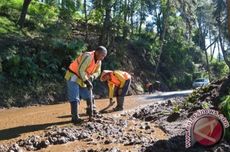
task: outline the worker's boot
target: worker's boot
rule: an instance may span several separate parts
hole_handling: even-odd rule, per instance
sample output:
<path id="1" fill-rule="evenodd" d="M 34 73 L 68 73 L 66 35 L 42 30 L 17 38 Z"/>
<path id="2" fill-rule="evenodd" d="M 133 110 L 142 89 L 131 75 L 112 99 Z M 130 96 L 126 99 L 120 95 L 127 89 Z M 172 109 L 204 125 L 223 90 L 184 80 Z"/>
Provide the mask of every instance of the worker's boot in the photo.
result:
<path id="1" fill-rule="evenodd" d="M 71 122 L 75 124 L 83 122 L 83 120 L 79 118 L 78 111 L 78 103 L 76 102 L 70 102 L 71 108 L 71 115 L 72 117 Z"/>
<path id="2" fill-rule="evenodd" d="M 95 115 L 99 114 L 98 113 L 96 109 L 95 100 L 94 97 L 92 100 L 93 106 L 92 110 L 93 108 L 93 114 Z"/>
<path id="3" fill-rule="evenodd" d="M 122 111 L 123 109 L 124 101 L 124 97 L 117 97 L 117 105 L 114 109 L 114 111 Z"/>

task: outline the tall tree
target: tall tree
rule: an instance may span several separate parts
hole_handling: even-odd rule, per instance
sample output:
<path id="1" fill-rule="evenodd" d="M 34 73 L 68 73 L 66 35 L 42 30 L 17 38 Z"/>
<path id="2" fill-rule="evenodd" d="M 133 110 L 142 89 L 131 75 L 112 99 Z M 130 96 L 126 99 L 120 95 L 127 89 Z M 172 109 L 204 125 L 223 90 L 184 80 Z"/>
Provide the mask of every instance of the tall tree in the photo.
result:
<path id="1" fill-rule="evenodd" d="M 192 36 L 192 28 L 194 27 L 195 23 L 195 9 L 197 5 L 197 4 L 196 0 L 174 0 L 175 5 L 177 9 L 180 14 L 180 15 L 184 21 L 186 25 L 187 32 L 186 33 L 186 38 L 189 40 L 191 40 Z"/>
<path id="2" fill-rule="evenodd" d="M 206 69 L 208 73 L 209 79 L 213 79 L 211 77 L 210 63 L 209 60 L 209 56 L 208 51 L 212 49 L 210 49 L 217 41 L 217 34 L 216 36 L 217 30 L 215 17 L 213 17 L 213 12 L 215 9 L 213 4 L 211 1 L 201 0 L 197 2 L 196 16 L 197 16 L 196 22 L 198 31 L 198 41 L 196 42 L 197 44 L 203 52 L 205 56 L 206 62 Z M 207 47 L 207 39 L 209 39 L 210 43 Z M 212 57 L 211 58 L 212 60 Z"/>
<path id="3" fill-rule="evenodd" d="M 84 7 L 85 21 L 85 29 L 86 27 L 85 31 L 86 35 L 85 33 L 85 39 L 87 42 L 88 38 L 88 21 L 87 8 L 87 2 L 88 1 L 84 0 Z"/>
<path id="4" fill-rule="evenodd" d="M 228 27 L 228 38 L 230 42 L 230 0 L 226 0 L 227 4 L 227 13 Z"/>
<path id="5" fill-rule="evenodd" d="M 128 0 L 125 0 L 124 3 L 123 10 L 124 14 L 123 12 L 124 16 L 123 21 L 124 22 L 123 25 L 124 23 L 123 28 L 123 38 L 126 39 L 128 31 L 127 30 L 127 24 L 128 10 Z"/>
<path id="6" fill-rule="evenodd" d="M 168 20 L 170 9 L 170 0 L 167 0 L 166 7 L 165 11 L 164 9 L 163 12 L 163 30 L 162 34 L 160 38 L 161 42 L 160 40 L 160 51 L 159 51 L 160 53 L 158 58 L 157 63 L 154 74 L 155 78 L 157 78 L 157 74 L 159 65 L 161 61 L 161 56 L 163 51 L 163 47 L 165 42 L 164 43 L 165 39 L 166 30 L 168 27 Z"/>
<path id="7" fill-rule="evenodd" d="M 32 0 L 24 0 L 22 8 L 20 17 L 18 21 L 18 26 L 19 24 L 20 28 L 23 28 L 25 20 L 29 5 L 30 5 L 31 1 Z"/>
<path id="8" fill-rule="evenodd" d="M 140 0 L 140 10 L 139 15 L 140 19 L 139 26 L 139 31 L 138 29 L 139 33 L 140 34 L 141 34 L 142 26 L 143 22 L 144 24 L 145 16 L 145 1 L 144 0 Z"/>
<path id="9" fill-rule="evenodd" d="M 130 20 L 131 24 L 130 22 L 131 26 L 131 37 L 133 35 L 134 31 L 134 21 L 133 17 L 134 19 L 135 6 L 135 2 L 136 1 L 132 0 L 130 6 Z"/>
<path id="10" fill-rule="evenodd" d="M 223 0 L 215 0 L 214 3 L 216 6 L 216 10 L 214 12 L 214 17 L 216 17 L 216 19 L 218 30 L 218 35 L 220 47 L 222 52 L 225 63 L 228 65 L 228 66 L 230 70 L 230 55 L 225 47 L 225 46 L 227 42 L 229 46 L 230 41 L 226 42 L 224 40 L 228 37 L 227 30 L 229 27 L 228 28 L 226 27 L 227 23 L 225 22 L 227 22 L 226 17 L 228 20 L 227 8 L 227 4 L 229 4 L 228 0 L 226 5 L 225 1 Z"/>
<path id="11" fill-rule="evenodd" d="M 208 58 L 208 54 L 206 48 L 206 43 L 205 38 L 206 40 L 206 36 L 208 33 L 208 29 L 206 23 L 206 18 L 204 10 L 205 10 L 203 6 L 200 7 L 199 6 L 197 10 L 198 14 L 198 22 L 197 20 L 198 24 L 199 38 L 199 39 L 198 43 L 201 49 L 202 50 L 204 51 L 206 59 L 206 65 L 208 73 L 209 79 L 211 79 L 210 71 L 210 67 Z"/>
<path id="12" fill-rule="evenodd" d="M 111 24 L 111 11 L 114 3 L 113 0 L 102 0 L 100 3 L 100 5 L 101 9 L 105 9 L 104 10 L 105 17 L 104 18 L 102 31 L 99 39 L 99 43 L 104 45 L 107 46 L 110 44 Z"/>

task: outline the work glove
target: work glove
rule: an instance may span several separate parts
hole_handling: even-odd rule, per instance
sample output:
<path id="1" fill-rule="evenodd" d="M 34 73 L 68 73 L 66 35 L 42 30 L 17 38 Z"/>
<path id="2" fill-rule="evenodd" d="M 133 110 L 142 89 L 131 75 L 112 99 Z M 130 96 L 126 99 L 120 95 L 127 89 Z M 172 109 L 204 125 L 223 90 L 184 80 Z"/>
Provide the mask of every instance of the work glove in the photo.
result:
<path id="1" fill-rule="evenodd" d="M 89 90 L 94 88 L 93 87 L 93 86 L 91 81 L 89 80 L 88 80 L 84 81 L 84 82 Z"/>
<path id="2" fill-rule="evenodd" d="M 92 74 L 92 77 L 91 75 L 89 79 L 92 83 L 95 79 L 95 78 Z"/>

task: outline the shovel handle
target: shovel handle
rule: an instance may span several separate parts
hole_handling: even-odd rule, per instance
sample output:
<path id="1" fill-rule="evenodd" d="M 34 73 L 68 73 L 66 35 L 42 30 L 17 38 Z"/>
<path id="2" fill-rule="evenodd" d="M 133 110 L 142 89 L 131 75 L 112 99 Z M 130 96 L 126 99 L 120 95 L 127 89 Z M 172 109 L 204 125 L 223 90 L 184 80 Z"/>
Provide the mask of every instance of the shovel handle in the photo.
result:
<path id="1" fill-rule="evenodd" d="M 93 95 L 92 88 L 89 89 L 91 99 L 90 100 L 90 108 L 89 106 L 90 110 L 89 119 L 92 119 L 93 115 Z"/>

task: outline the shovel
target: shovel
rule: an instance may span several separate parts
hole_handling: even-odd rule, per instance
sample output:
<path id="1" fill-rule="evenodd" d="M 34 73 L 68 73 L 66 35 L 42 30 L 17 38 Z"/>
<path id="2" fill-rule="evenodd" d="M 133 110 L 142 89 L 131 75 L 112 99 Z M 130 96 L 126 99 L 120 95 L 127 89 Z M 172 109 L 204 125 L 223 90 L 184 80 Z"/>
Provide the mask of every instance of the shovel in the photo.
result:
<path id="1" fill-rule="evenodd" d="M 90 98 L 90 102 L 89 109 L 90 107 L 89 121 L 92 121 L 93 113 L 93 99 L 94 101 L 93 97 L 93 93 L 92 88 L 89 89 L 91 100 Z"/>
<path id="2" fill-rule="evenodd" d="M 103 113 L 107 110 L 114 105 L 115 101 L 110 102 L 112 101 L 110 101 L 109 105 L 104 108 L 98 112 Z"/>

